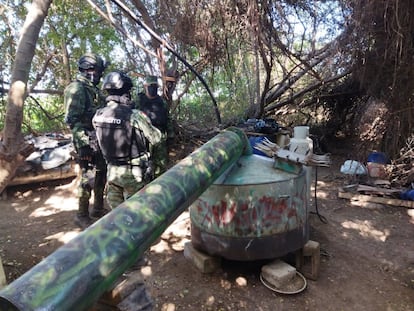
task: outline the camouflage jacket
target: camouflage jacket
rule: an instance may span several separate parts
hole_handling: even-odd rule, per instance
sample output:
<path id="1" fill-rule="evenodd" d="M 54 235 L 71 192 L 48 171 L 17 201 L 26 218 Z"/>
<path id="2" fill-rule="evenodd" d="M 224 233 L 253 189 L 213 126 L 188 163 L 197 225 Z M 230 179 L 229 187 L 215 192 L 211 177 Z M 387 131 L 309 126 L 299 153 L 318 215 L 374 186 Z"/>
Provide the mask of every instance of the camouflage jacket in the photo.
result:
<path id="1" fill-rule="evenodd" d="M 161 141 L 162 133 L 156 127 L 152 125 L 151 120 L 141 111 L 137 109 L 133 109 L 133 112 L 132 112 L 130 121 L 132 126 L 141 130 L 146 138 L 149 142 L 152 145 L 156 145 Z"/>
<path id="2" fill-rule="evenodd" d="M 89 145 L 89 138 L 88 131 L 93 131 L 92 118 L 97 109 L 104 106 L 104 97 L 96 86 L 93 85 L 91 81 L 80 75 L 78 75 L 76 81 L 71 82 L 65 89 L 64 94 L 65 116 L 65 121 L 69 126 L 71 130 L 74 144 L 77 150 L 84 146 Z"/>

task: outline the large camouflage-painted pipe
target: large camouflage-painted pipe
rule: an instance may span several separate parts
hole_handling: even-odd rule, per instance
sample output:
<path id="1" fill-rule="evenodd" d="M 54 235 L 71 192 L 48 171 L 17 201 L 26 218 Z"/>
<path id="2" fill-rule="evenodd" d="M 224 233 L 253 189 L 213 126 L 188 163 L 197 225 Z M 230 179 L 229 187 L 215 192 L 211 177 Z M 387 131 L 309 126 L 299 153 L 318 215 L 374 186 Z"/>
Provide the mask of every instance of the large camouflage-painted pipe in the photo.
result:
<path id="1" fill-rule="evenodd" d="M 0 311 L 15 310 L 21 311 L 44 310 L 56 310 L 63 311 L 84 310 L 93 305 L 106 290 L 110 289 L 126 269 L 130 267 L 179 215 L 243 154 L 250 154 L 252 151 L 246 136 L 239 128 L 229 128 L 213 138 L 118 207 L 50 255 L 19 278 L 0 291 Z"/>

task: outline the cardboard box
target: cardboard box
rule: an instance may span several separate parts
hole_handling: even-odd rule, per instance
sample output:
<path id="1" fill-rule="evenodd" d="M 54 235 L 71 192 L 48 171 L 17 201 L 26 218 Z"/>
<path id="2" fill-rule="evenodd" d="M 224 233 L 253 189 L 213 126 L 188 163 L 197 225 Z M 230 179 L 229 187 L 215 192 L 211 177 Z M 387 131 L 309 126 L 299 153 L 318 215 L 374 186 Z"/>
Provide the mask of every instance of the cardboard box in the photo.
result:
<path id="1" fill-rule="evenodd" d="M 371 162 L 367 162 L 367 167 L 369 176 L 373 178 L 387 179 L 388 178 L 388 174 L 386 170 L 386 165 L 384 164 Z"/>

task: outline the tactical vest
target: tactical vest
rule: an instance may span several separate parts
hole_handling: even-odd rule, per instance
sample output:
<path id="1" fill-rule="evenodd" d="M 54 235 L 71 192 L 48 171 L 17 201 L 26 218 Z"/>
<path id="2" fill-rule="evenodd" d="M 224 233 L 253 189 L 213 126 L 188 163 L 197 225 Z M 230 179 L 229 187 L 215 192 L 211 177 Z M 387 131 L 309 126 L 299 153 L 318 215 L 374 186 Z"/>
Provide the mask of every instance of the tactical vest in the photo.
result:
<path id="1" fill-rule="evenodd" d="M 130 164 L 132 159 L 137 158 L 145 154 L 147 150 L 146 141 L 141 131 L 131 126 L 130 117 L 132 113 L 132 109 L 127 106 L 118 104 L 116 107 L 110 107 L 108 106 L 97 111 L 93 120 L 97 136 L 102 153 L 108 163 L 118 165 L 123 165 Z"/>
<path id="2" fill-rule="evenodd" d="M 144 93 L 139 93 L 139 109 L 145 113 L 151 120 L 152 124 L 153 125 L 158 128 L 161 132 L 165 133 L 167 131 L 168 113 L 168 109 L 162 98 L 159 96 L 153 99 L 149 99 Z"/>

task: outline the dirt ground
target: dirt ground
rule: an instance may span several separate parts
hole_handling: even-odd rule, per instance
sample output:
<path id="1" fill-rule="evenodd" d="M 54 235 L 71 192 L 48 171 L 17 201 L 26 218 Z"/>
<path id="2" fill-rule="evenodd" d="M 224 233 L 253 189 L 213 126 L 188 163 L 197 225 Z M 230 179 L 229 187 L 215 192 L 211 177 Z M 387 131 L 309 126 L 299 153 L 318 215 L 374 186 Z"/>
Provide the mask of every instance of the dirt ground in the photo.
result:
<path id="1" fill-rule="evenodd" d="M 159 243 L 152 246 L 147 255 L 148 263 L 142 269 L 147 287 L 154 302 L 155 310 L 169 311 L 220 310 L 261 310 L 265 311 L 284 310 L 401 310 L 414 310 L 414 211 L 407 208 L 374 204 L 364 206 L 352 205 L 349 200 L 337 198 L 338 188 L 348 183 L 349 179 L 338 171 L 344 159 L 341 155 L 332 154 L 333 164 L 330 168 L 317 168 L 317 199 L 311 199 L 311 210 L 319 213 L 320 217 L 314 213 L 310 213 L 310 239 L 321 243 L 321 260 L 319 277 L 316 281 L 308 280 L 306 289 L 299 294 L 287 295 L 276 293 L 264 286 L 259 278 L 261 267 L 267 262 L 238 262 L 223 260 L 220 270 L 210 274 L 202 274 L 183 255 L 184 244 L 191 240 L 188 212 L 183 213 L 164 233 Z M 80 231 L 72 222 L 76 210 L 75 181 L 70 179 L 58 182 L 14 187 L 9 187 L 0 202 L 0 254 L 9 284 Z"/>

